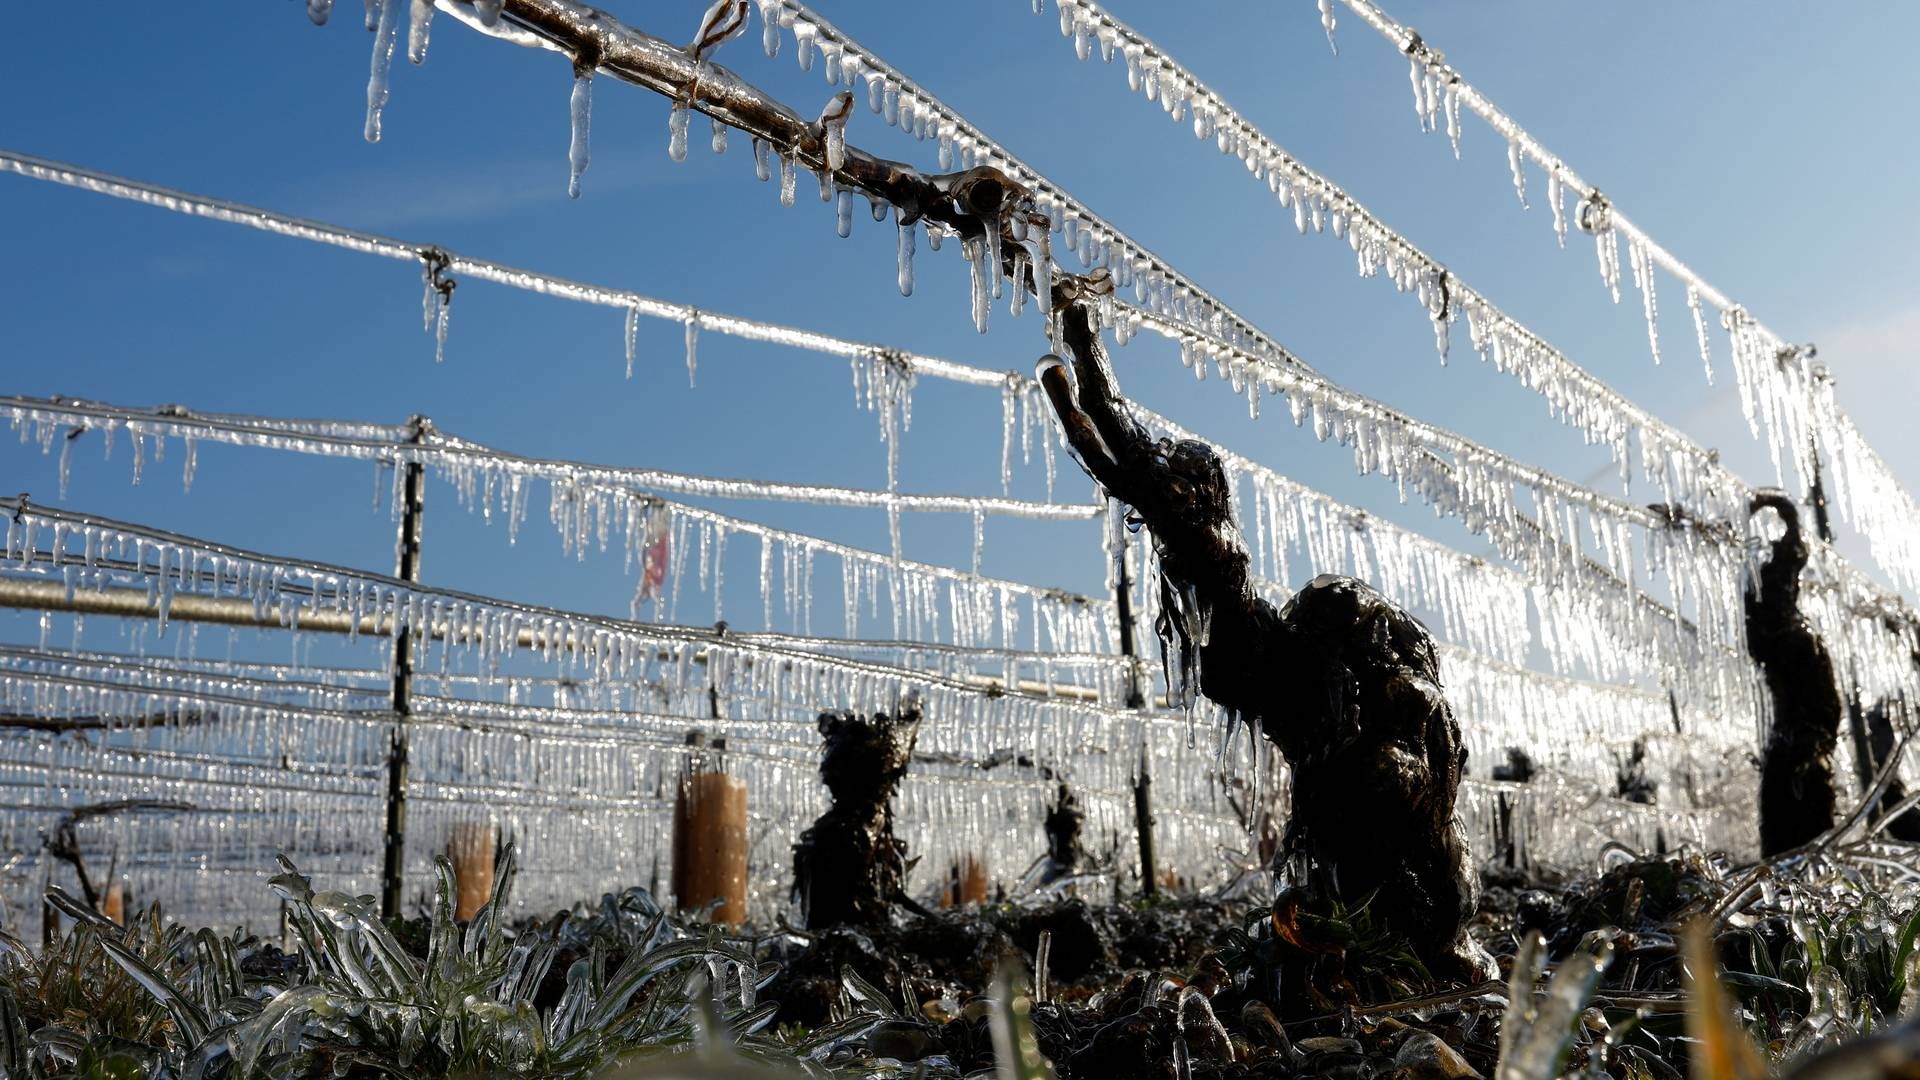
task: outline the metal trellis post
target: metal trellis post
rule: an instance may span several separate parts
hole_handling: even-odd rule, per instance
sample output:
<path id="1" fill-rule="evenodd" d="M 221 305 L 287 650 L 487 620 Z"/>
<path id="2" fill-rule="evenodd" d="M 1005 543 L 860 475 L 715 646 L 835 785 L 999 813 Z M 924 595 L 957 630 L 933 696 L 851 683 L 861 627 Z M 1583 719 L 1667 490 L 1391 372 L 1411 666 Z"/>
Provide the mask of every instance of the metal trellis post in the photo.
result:
<path id="1" fill-rule="evenodd" d="M 391 705 L 394 723 L 389 746 L 381 903 L 382 917 L 393 918 L 400 914 L 405 862 L 405 836 L 407 812 L 408 736 L 412 675 L 412 636 L 410 627 L 400 626 L 394 634 Z M 400 529 L 398 538 L 396 577 L 409 582 L 419 582 L 424 492 L 424 466 L 416 460 L 404 464 Z M 422 443 L 431 425 L 428 419 L 417 414 L 411 418 L 411 443 Z"/>
<path id="2" fill-rule="evenodd" d="M 1113 548 L 1116 565 L 1115 592 L 1117 618 L 1119 625 L 1119 645 L 1128 667 L 1128 680 L 1127 707 L 1137 709 L 1145 705 L 1145 697 L 1141 683 L 1141 669 L 1137 649 L 1131 593 L 1132 585 L 1128 563 L 1127 531 L 1123 517 L 1110 514 L 1114 543 Z"/>
<path id="3" fill-rule="evenodd" d="M 1139 848 L 1142 896 L 1153 897 L 1158 893 L 1152 825 L 1153 821 L 1150 804 L 1150 791 L 1151 783 L 1148 764 L 1148 757 L 1143 746 L 1138 775 L 1134 785 L 1134 798 L 1135 820 Z"/>

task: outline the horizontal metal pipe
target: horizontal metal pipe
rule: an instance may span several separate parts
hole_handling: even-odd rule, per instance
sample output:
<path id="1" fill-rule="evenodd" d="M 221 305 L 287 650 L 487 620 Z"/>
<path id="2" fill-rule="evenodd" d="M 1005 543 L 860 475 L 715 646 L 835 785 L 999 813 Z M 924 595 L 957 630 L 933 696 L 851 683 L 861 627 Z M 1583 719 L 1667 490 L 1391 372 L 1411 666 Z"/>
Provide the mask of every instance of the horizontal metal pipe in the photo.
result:
<path id="1" fill-rule="evenodd" d="M 168 620 L 278 630 L 298 630 L 332 634 L 391 635 L 391 620 L 374 614 L 361 616 L 356 631 L 351 615 L 337 611 L 303 609 L 297 627 L 284 624 L 272 610 L 262 615 L 250 600 L 175 593 L 168 604 Z M 160 601 L 143 590 L 122 588 L 68 590 L 63 582 L 0 579 L 0 607 L 128 618 L 158 618 Z M 1018 680 L 1017 692 L 1092 702 L 1099 700 L 1098 690 L 1086 687 L 1049 685 L 1033 680 Z M 961 680 L 985 691 L 1006 691 L 1005 680 L 980 674 L 964 674 Z M 531 629 L 523 628 L 517 632 L 516 647 L 532 650 L 554 645 Z M 448 631 L 444 624 L 434 624 L 429 637 L 445 641 Z M 705 663 L 707 654 L 702 649 L 691 658 L 697 663 Z"/>

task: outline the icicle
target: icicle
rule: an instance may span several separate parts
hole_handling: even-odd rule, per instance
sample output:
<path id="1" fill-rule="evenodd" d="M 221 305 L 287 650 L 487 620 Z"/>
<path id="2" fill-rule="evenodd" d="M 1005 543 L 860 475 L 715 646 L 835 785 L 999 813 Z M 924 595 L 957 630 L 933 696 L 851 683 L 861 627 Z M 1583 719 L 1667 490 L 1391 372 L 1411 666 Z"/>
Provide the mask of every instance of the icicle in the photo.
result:
<path id="1" fill-rule="evenodd" d="M 1447 127 L 1447 132 L 1452 151 L 1457 161 L 1461 156 L 1461 147 L 1460 98 L 1458 80 L 1449 79 L 1444 94 L 1444 109 Z"/>
<path id="2" fill-rule="evenodd" d="M 1016 373 L 1009 372 L 1002 386 L 1002 416 L 1003 422 L 1000 476 L 1003 495 L 1010 495 L 1012 473 L 1011 462 L 1014 429 L 1016 396 L 1020 389 Z"/>
<path id="3" fill-rule="evenodd" d="M 972 320 L 977 332 L 985 335 L 988 329 L 988 314 L 990 310 L 990 287 L 988 283 L 987 246 L 984 240 L 963 243 L 963 252 L 969 263 L 971 276 Z"/>
<path id="4" fill-rule="evenodd" d="M 1615 303 L 1619 302 L 1619 261 L 1618 238 L 1610 220 L 1610 207 L 1606 199 L 1597 189 L 1589 193 L 1578 205 L 1576 222 L 1581 229 L 1594 237 L 1599 271 Z"/>
<path id="5" fill-rule="evenodd" d="M 797 176 L 796 166 L 792 158 L 781 154 L 780 161 L 781 176 L 779 202 L 784 207 L 792 207 L 795 203 Z"/>
<path id="6" fill-rule="evenodd" d="M 307 13 L 310 20 L 315 26 L 322 26 L 326 24 L 330 16 L 333 0 L 307 0 Z"/>
<path id="7" fill-rule="evenodd" d="M 637 347 L 637 335 L 640 312 L 638 306 L 630 306 L 626 311 L 624 336 L 626 363 L 626 377 L 630 380 L 633 376 Z"/>
<path id="8" fill-rule="evenodd" d="M 913 260 L 915 248 L 916 225 L 905 221 L 905 210 L 896 210 L 896 217 L 899 222 L 897 229 L 897 279 L 899 290 L 903 296 L 912 296 L 914 283 Z"/>
<path id="9" fill-rule="evenodd" d="M 1687 293 L 1687 302 L 1691 313 L 1699 351 L 1709 384 L 1713 379 L 1713 371 L 1711 346 L 1698 289 L 1690 284 Z"/>
<path id="10" fill-rule="evenodd" d="M 1332 0 L 1318 0 L 1318 7 L 1321 23 L 1330 47 L 1335 55 L 1339 55 L 1335 35 L 1336 24 Z"/>
<path id="11" fill-rule="evenodd" d="M 1619 245 L 1617 232 L 1609 226 L 1596 236 L 1596 250 L 1601 275 L 1614 303 L 1618 303 L 1620 299 Z"/>
<path id="12" fill-rule="evenodd" d="M 85 432 L 86 428 L 76 426 L 68 431 L 62 439 L 61 449 L 58 466 L 58 491 L 59 497 L 63 502 L 67 496 L 71 474 L 71 465 L 73 446 L 76 440 Z"/>
<path id="13" fill-rule="evenodd" d="M 716 117 L 712 122 L 711 148 L 714 154 L 721 155 L 726 152 L 728 145 L 728 127 Z"/>
<path id="14" fill-rule="evenodd" d="M 392 60 L 397 41 L 400 0 L 384 0 L 379 6 L 376 24 L 371 28 L 375 31 L 370 73 L 367 90 L 367 112 L 364 136 L 369 143 L 376 143 L 380 141 L 382 111 L 389 98 L 389 84 Z"/>
<path id="15" fill-rule="evenodd" d="M 776 57 L 781 40 L 780 31 L 780 16 L 778 0 L 762 0 L 759 9 L 763 25 L 763 47 L 766 57 L 771 58 Z"/>
<path id="16" fill-rule="evenodd" d="M 796 21 L 793 30 L 796 46 L 796 60 L 801 70 L 808 72 L 812 71 L 814 45 L 818 30 L 813 24 L 802 21 Z"/>
<path id="17" fill-rule="evenodd" d="M 489 27 L 497 26 L 502 10 L 504 0 L 474 0 L 474 6 L 482 25 Z"/>
<path id="18" fill-rule="evenodd" d="M 1547 198 L 1552 211 L 1554 228 L 1558 244 L 1564 250 L 1567 236 L 1567 219 L 1563 195 L 1563 188 L 1557 166 L 1549 166 L 1547 182 Z"/>
<path id="19" fill-rule="evenodd" d="M 1426 101 L 1426 80 L 1423 65 L 1418 55 L 1409 53 L 1409 79 L 1413 95 L 1413 102 L 1420 128 L 1423 132 L 1427 130 L 1428 107 Z"/>
<path id="20" fill-rule="evenodd" d="M 670 136 L 668 151 L 670 159 L 677 162 L 685 161 L 688 150 L 688 135 L 691 110 L 685 102 L 676 101 L 671 107 L 669 120 Z"/>
<path id="21" fill-rule="evenodd" d="M 972 513 L 973 533 L 973 540 L 971 565 L 972 573 L 979 576 L 982 572 L 984 545 L 984 513 L 977 509 Z"/>
<path id="22" fill-rule="evenodd" d="M 451 294 L 440 296 L 437 308 L 434 330 L 435 344 L 435 364 L 444 364 L 445 348 L 450 320 Z"/>
<path id="23" fill-rule="evenodd" d="M 687 317 L 685 324 L 685 355 L 690 387 L 694 386 L 697 366 L 697 347 L 699 331 L 699 312 L 694 312 Z"/>
<path id="24" fill-rule="evenodd" d="M 569 151 L 570 170 L 568 192 L 571 198 L 579 198 L 581 176 L 588 167 L 590 155 L 590 123 L 592 70 L 576 71 L 570 102 L 571 133 Z"/>
<path id="25" fill-rule="evenodd" d="M 751 139 L 751 144 L 757 179 L 762 182 L 768 181 L 771 177 L 771 172 L 769 160 L 769 144 L 755 135 Z"/>
<path id="26" fill-rule="evenodd" d="M 411 63 L 415 65 L 423 64 L 428 52 L 431 22 L 434 11 L 433 0 L 411 0 L 408 42 L 408 56 Z"/>
<path id="27" fill-rule="evenodd" d="M 853 218 L 853 196 L 851 190 L 843 189 L 837 193 L 836 214 L 836 232 L 839 237 L 846 238 L 850 236 Z"/>
<path id="28" fill-rule="evenodd" d="M 1643 243 L 1636 239 L 1629 242 L 1629 258 L 1635 283 L 1642 295 L 1644 316 L 1653 360 L 1656 366 L 1662 361 L 1657 326 L 1657 302 L 1655 290 L 1654 269 L 1651 259 Z"/>
<path id="29" fill-rule="evenodd" d="M 1510 139 L 1508 149 L 1508 161 L 1513 184 L 1518 198 L 1523 208 L 1529 208 L 1526 192 L 1526 180 L 1520 147 L 1517 140 Z"/>
<path id="30" fill-rule="evenodd" d="M 431 332 L 434 322 L 439 296 L 434 279 L 434 259 L 424 257 L 422 275 L 423 283 L 422 306 L 422 322 L 423 332 Z"/>

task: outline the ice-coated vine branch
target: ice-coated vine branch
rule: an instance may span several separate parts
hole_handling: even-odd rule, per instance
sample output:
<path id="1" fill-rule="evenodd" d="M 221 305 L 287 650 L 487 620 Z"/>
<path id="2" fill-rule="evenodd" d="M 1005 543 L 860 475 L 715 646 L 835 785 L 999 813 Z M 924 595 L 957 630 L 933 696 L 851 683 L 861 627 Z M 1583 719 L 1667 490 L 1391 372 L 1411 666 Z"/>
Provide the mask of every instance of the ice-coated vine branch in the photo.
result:
<path id="1" fill-rule="evenodd" d="M 934 220 L 964 237 L 978 237 L 985 231 L 981 215 L 998 215 L 1003 189 L 967 172 L 929 176 L 905 164 L 879 158 L 835 136 L 832 124 L 810 121 L 718 64 L 619 21 L 609 13 L 575 0 L 504 0 L 501 20 L 530 31 L 573 58 L 577 70 L 603 73 L 653 91 L 762 140 L 840 186 L 858 190 L 898 208 L 908 221 Z"/>

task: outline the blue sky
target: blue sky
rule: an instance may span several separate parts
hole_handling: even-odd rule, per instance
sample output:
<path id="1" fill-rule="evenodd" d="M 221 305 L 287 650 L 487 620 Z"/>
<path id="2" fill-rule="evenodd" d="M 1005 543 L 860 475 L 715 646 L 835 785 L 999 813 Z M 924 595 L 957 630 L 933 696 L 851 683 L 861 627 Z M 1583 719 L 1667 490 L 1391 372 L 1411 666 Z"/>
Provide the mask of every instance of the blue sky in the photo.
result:
<path id="1" fill-rule="evenodd" d="M 369 40 L 351 0 L 315 29 L 293 1 L 107 5 L 80 36 L 48 5 L 19 13 L 0 53 L 0 145 L 706 307 L 1024 372 L 1043 348 L 1037 322 L 996 311 L 990 336 L 973 332 L 960 259 L 921 251 L 915 296 L 896 293 L 892 230 L 858 214 L 848 241 L 805 183 L 792 210 L 755 179 L 744 137 L 716 159 L 697 128 L 687 163 L 668 160 L 665 101 L 602 79 L 582 198 L 566 198 L 568 67 L 562 59 L 485 40 L 442 17 L 425 66 L 398 64 L 381 144 L 361 139 Z M 872 417 L 854 408 L 844 363 L 706 336 L 697 388 L 687 388 L 678 326 L 643 326 L 639 371 L 626 381 L 619 314 L 472 283 L 458 291 L 445 365 L 420 330 L 418 269 L 0 176 L 0 346 L 7 392 L 272 414 L 396 421 L 421 411 L 452 432 L 522 453 L 735 476 L 881 486 L 886 462 Z M 1910 490 L 1920 487 L 1920 436 L 1910 419 L 1920 330 L 1911 102 L 1920 96 L 1920 7 L 1879 2 L 1833 17 L 1806 3 L 1687 4 L 1401 3 L 1392 5 L 1474 82 L 1697 269 L 1789 338 L 1818 342 L 1846 404 Z M 1122 65 L 1076 64 L 1052 14 L 1035 19 L 1024 0 L 937 7 L 847 1 L 823 13 L 1336 380 L 1576 479 L 1599 479 L 1605 458 L 1548 418 L 1542 401 L 1475 361 L 1459 333 L 1451 366 L 1437 364 L 1424 316 L 1381 282 L 1358 280 L 1343 242 L 1299 235 L 1262 187 L 1126 88 Z M 1178 5 L 1115 0 L 1112 5 L 1295 153 L 1590 369 L 1724 452 L 1749 480 L 1770 480 L 1726 381 L 1709 388 L 1694 357 L 1680 288 L 1664 279 L 1666 366 L 1650 364 L 1636 294 L 1608 303 L 1582 238 L 1556 249 L 1546 207 L 1517 208 L 1499 139 L 1469 116 L 1462 162 L 1414 124 L 1403 58 L 1346 15 L 1332 56 L 1311 3 Z M 273 552 L 390 570 L 392 523 L 370 508 L 368 468 L 206 447 L 192 491 L 181 492 L 175 458 L 130 488 L 124 445 L 111 465 L 83 452 L 67 504 Z M 1128 394 L 1285 473 L 1477 551 L 1485 547 L 1294 429 L 1278 407 L 1256 422 L 1224 386 L 1195 384 L 1167 347 L 1142 340 L 1116 359 Z M 539 503 L 517 547 L 431 490 L 424 577 L 450 587 L 621 615 L 631 592 L 617 558 L 564 561 Z M 905 491 L 997 490 L 1000 401 L 992 391 L 923 382 L 900 460 Z M 1102 587 L 1092 527 L 992 525 L 986 538 L 988 572 L 1087 591 Z M 820 77 L 759 53 L 757 27 L 719 58 L 809 116 L 828 96 Z M 885 524 L 873 513 L 737 504 L 728 511 L 882 549 Z M 909 518 L 907 555 L 964 564 L 970 541 L 964 518 Z M 0 443 L 0 487 L 54 502 L 56 468 L 36 449 Z M 705 4 L 610 2 L 620 17 L 672 41 L 689 37 Z M 853 144 L 931 169 L 936 156 L 861 108 L 848 130 Z M 1021 471 L 1015 494 L 1043 496 L 1039 469 Z M 753 572 L 744 549 L 729 574 L 743 591 Z"/>

